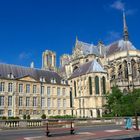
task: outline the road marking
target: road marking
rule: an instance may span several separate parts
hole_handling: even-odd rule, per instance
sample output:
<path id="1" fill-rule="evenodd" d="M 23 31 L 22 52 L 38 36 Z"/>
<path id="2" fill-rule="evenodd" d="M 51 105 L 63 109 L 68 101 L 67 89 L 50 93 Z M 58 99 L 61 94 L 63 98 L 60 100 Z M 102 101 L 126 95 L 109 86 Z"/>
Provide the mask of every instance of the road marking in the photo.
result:
<path id="1" fill-rule="evenodd" d="M 30 140 L 38 138 L 42 138 L 42 136 L 37 136 L 35 137 L 25 137 L 24 140 Z"/>
<path id="2" fill-rule="evenodd" d="M 75 134 L 84 135 L 96 135 L 94 133 L 88 132 L 79 132 Z"/>
<path id="3" fill-rule="evenodd" d="M 118 132 L 123 130 L 119 130 L 115 129 L 116 130 L 105 130 L 105 132 Z"/>

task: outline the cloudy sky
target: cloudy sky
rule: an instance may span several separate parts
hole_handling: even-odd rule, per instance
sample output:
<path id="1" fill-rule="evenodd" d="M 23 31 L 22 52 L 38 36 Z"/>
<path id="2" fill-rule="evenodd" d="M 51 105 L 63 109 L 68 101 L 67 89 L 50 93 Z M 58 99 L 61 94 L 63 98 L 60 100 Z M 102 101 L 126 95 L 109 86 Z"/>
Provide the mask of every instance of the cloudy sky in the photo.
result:
<path id="1" fill-rule="evenodd" d="M 6 63 L 27 66 L 33 61 L 35 62 L 35 67 L 41 68 L 41 64 L 42 52 L 47 49 L 51 50 L 56 51 L 57 55 L 57 65 L 59 65 L 59 58 L 63 53 L 67 53 L 71 54 L 73 48 L 75 43 L 76 35 L 79 40 L 96 45 L 100 39 L 106 45 L 122 38 L 123 31 L 122 12 L 125 9 L 130 39 L 136 48 L 140 49 L 140 15 L 140 0 L 75 0 L 12 0 L 1 0 L 0 3 L 0 63 Z"/>

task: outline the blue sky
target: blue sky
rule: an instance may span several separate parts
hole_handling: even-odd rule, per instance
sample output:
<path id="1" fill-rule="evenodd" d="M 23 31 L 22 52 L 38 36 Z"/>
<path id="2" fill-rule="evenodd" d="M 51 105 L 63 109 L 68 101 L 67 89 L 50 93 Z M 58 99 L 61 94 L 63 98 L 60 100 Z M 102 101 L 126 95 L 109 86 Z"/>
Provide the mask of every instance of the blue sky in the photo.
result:
<path id="1" fill-rule="evenodd" d="M 5 63 L 27 66 L 29 66 L 31 61 L 35 61 L 35 67 L 41 68 L 42 52 L 47 49 L 51 50 L 56 51 L 57 55 L 57 66 L 59 63 L 59 58 L 63 53 L 67 53 L 71 54 L 73 48 L 75 43 L 76 35 L 79 40 L 97 45 L 98 41 L 102 40 L 106 45 L 118 39 L 122 38 L 123 31 L 122 14 L 122 10 L 125 9 L 127 16 L 127 24 L 129 32 L 130 39 L 133 43 L 136 48 L 140 50 L 140 40 L 139 42 L 140 34 L 140 1 L 138 0 L 73 0 L 11 0 L 1 0 L 0 3 L 0 51 L 1 49 L 0 58 L 0 62 Z"/>

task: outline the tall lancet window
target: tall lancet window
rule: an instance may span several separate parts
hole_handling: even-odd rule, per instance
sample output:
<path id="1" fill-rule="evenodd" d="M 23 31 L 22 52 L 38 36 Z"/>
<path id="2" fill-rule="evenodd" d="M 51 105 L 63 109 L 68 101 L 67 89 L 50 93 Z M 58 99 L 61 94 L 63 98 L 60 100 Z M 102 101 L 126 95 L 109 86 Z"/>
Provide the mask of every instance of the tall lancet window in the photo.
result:
<path id="1" fill-rule="evenodd" d="M 99 94 L 99 77 L 97 75 L 95 78 L 95 93 L 98 94 Z"/>
<path id="2" fill-rule="evenodd" d="M 106 80 L 104 76 L 103 76 L 101 81 L 102 83 L 102 94 L 106 94 Z"/>
<path id="3" fill-rule="evenodd" d="M 75 98 L 77 96 L 76 91 L 76 81 L 74 81 L 74 88 Z"/>
<path id="4" fill-rule="evenodd" d="M 122 65 L 119 65 L 118 72 L 118 79 L 122 79 Z"/>
<path id="5" fill-rule="evenodd" d="M 136 64 L 135 60 L 131 60 L 132 72 L 133 79 L 134 77 L 135 79 L 137 75 L 137 71 Z"/>
<path id="6" fill-rule="evenodd" d="M 92 95 L 92 79 L 93 78 L 89 77 L 89 94 Z"/>
<path id="7" fill-rule="evenodd" d="M 124 65 L 124 78 L 127 79 L 128 79 L 128 68 L 126 59 L 123 63 Z"/>

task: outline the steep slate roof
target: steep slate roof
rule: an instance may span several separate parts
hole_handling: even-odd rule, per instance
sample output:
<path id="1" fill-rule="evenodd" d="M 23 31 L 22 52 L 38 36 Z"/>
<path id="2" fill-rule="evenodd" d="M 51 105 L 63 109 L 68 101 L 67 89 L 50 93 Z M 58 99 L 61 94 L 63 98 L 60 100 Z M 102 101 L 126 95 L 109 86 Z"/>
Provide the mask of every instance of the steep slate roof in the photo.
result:
<path id="1" fill-rule="evenodd" d="M 55 72 L 49 71 L 38 69 L 25 67 L 13 65 L 7 64 L 0 64 L 0 78 L 8 79 L 8 73 L 9 75 L 11 73 L 14 77 L 14 79 L 19 79 L 26 76 L 29 76 L 33 78 L 38 81 L 40 81 L 40 80 L 41 77 L 45 78 L 46 83 L 51 83 L 51 79 L 54 78 L 56 79 L 56 84 L 59 84 L 60 86 L 62 78 Z"/>
<path id="2" fill-rule="evenodd" d="M 120 41 L 117 41 L 109 45 L 108 44 L 107 51 L 107 55 L 110 55 L 116 52 L 123 51 L 127 51 L 127 49 L 130 50 L 136 50 L 136 49 L 130 41 L 118 40 Z"/>
<path id="3" fill-rule="evenodd" d="M 102 73 L 106 73 L 106 72 L 103 68 L 96 60 L 92 60 L 92 61 L 86 63 L 82 65 L 74 71 L 70 78 L 68 79 L 70 79 L 83 75 L 94 72 L 96 73 L 96 72 L 100 73 L 104 72 Z"/>
<path id="4" fill-rule="evenodd" d="M 93 54 L 99 55 L 99 52 L 97 46 L 95 46 L 92 44 L 90 44 L 77 40 L 76 45 L 81 47 L 81 51 L 82 50 L 84 55 Z"/>

